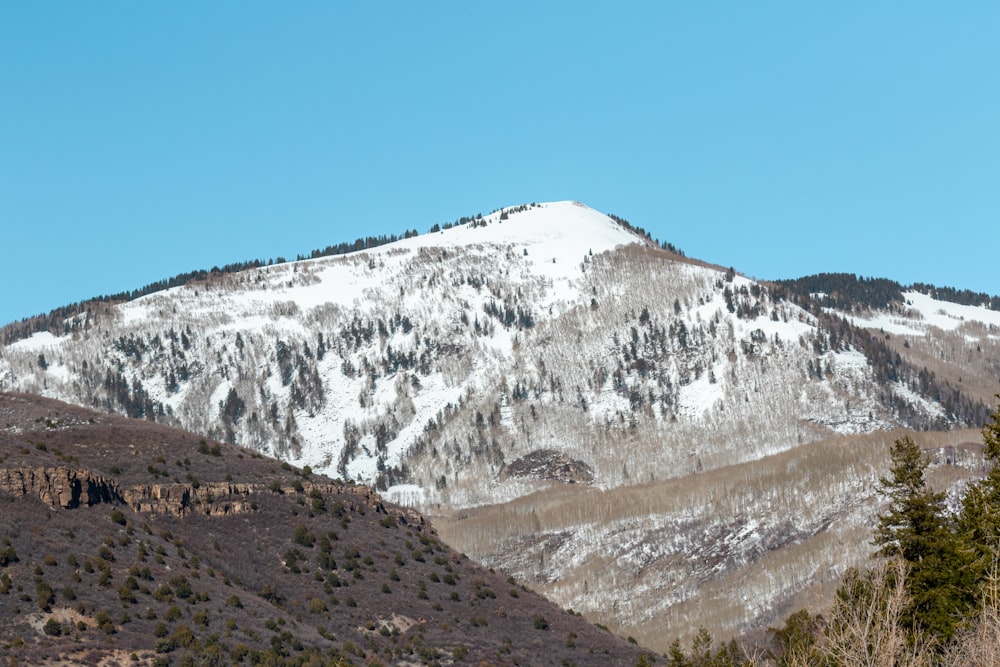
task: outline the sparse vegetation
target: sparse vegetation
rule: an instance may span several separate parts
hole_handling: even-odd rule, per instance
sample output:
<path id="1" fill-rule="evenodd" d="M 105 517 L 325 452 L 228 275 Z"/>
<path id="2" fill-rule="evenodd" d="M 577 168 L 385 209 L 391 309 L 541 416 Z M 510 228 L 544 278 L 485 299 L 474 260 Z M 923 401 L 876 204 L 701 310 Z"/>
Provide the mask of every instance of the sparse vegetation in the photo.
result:
<path id="1" fill-rule="evenodd" d="M 342 658 L 378 665 L 399 656 L 417 662 L 459 656 L 460 663 L 473 664 L 496 657 L 506 640 L 530 629 L 532 615 L 559 616 L 552 604 L 523 595 L 524 613 L 508 605 L 500 616 L 481 609 L 470 615 L 459 651 L 446 625 L 455 621 L 439 601 L 455 598 L 453 610 L 467 603 L 486 604 L 506 578 L 480 569 L 442 545 L 426 528 L 403 520 L 404 514 L 363 488 L 335 483 L 311 472 L 303 494 L 273 494 L 269 487 L 278 466 L 254 457 L 229 457 L 227 471 L 218 470 L 209 444 L 207 456 L 198 456 L 199 440 L 145 422 L 140 427 L 103 416 L 107 429 L 74 416 L 75 409 L 59 406 L 58 428 L 45 450 L 30 447 L 28 456 L 51 457 L 54 449 L 80 457 L 80 476 L 111 466 L 102 456 L 132 457 L 182 471 L 184 498 L 198 498 L 199 504 L 171 496 L 134 504 L 125 495 L 156 480 L 139 466 L 124 466 L 107 492 L 97 490 L 98 475 L 86 478 L 94 491 L 93 503 L 65 507 L 33 497 L 13 499 L 0 494 L 4 522 L 0 529 L 0 614 L 14 618 L 30 611 L 41 615 L 34 633 L 46 640 L 25 642 L 17 633 L 27 626 L 0 626 L 0 661 L 41 662 L 61 654 L 71 642 L 93 656 L 119 654 L 166 665 L 241 660 L 249 664 L 337 664 Z M 631 656 L 623 642 L 607 637 L 601 644 L 614 655 Z M 585 665 L 571 647 L 552 641 L 565 659 Z M 21 451 L 17 439 L 0 442 L 0 456 Z M 308 500 L 319 512 L 302 512 L 297 499 Z M 526 659 L 530 650 L 513 647 L 508 654 Z M 582 638 L 589 632 L 582 622 L 571 629 Z M 291 508 L 300 508 L 292 524 L 286 522 Z M 281 483 L 294 488 L 294 470 Z M 51 402 L 39 399 L 57 422 Z M 390 531 L 383 527 L 388 516 L 396 521 Z M 32 402 L 14 404 L 30 411 Z M 0 407 L 11 405 L 0 393 Z M 416 625 L 406 618 L 428 619 Z M 369 634 L 356 634 L 370 624 Z M 228 510 L 210 514 L 214 506 Z"/>

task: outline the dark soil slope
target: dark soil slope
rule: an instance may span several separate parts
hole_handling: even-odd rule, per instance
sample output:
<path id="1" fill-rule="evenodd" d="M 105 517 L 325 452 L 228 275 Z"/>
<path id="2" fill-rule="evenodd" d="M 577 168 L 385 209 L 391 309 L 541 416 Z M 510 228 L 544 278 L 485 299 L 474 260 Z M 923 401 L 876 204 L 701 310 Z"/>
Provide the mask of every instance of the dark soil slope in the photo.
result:
<path id="1" fill-rule="evenodd" d="M 528 665 L 634 665 L 641 654 L 638 648 L 547 602 L 500 573 L 486 571 L 444 545 L 421 515 L 385 503 L 367 487 L 340 483 L 240 449 L 154 424 L 104 415 L 34 396 L 0 394 L 0 660 L 14 664 L 371 665 L 469 664 Z"/>

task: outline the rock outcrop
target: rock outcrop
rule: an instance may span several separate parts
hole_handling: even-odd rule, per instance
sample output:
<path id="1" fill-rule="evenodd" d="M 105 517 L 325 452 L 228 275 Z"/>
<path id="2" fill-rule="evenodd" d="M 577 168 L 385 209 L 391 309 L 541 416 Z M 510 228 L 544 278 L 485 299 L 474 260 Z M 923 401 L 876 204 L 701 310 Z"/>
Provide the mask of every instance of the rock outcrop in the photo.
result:
<path id="1" fill-rule="evenodd" d="M 393 516 L 405 525 L 424 526 L 425 520 L 417 511 L 385 505 L 380 496 L 367 486 L 350 484 L 319 484 L 309 483 L 293 486 L 279 486 L 230 482 L 208 483 L 176 483 L 135 485 L 122 489 L 115 480 L 88 470 L 65 467 L 0 468 L 0 492 L 15 497 L 34 496 L 52 508 L 72 509 L 104 503 L 126 504 L 136 512 L 154 515 L 172 515 L 180 517 L 193 513 L 220 516 L 254 511 L 257 506 L 253 498 L 268 494 L 304 494 L 312 496 L 347 496 L 354 499 L 346 501 L 344 509 L 351 512 L 371 510 Z"/>
<path id="2" fill-rule="evenodd" d="M 514 461 L 503 469 L 501 473 L 501 479 L 506 479 L 510 477 L 531 477 L 568 483 L 588 483 L 594 480 L 593 469 L 586 463 L 577 459 L 573 459 L 561 452 L 549 449 L 540 449 L 532 452 Z"/>
<path id="3" fill-rule="evenodd" d="M 196 486 L 192 484 L 173 483 L 131 486 L 124 491 L 124 500 L 135 511 L 157 515 L 171 514 L 177 516 L 183 516 L 188 513 L 199 512 L 212 516 L 219 516 L 253 511 L 254 506 L 250 498 L 254 495 L 267 491 L 262 485 L 229 483 L 203 483 Z"/>
<path id="4" fill-rule="evenodd" d="M 68 509 L 110 502 L 122 502 L 123 498 L 117 483 L 113 480 L 89 471 L 60 466 L 53 468 L 48 467 L 32 468 L 0 468 L 0 491 L 17 497 L 28 496 L 35 496 L 50 506 Z"/>

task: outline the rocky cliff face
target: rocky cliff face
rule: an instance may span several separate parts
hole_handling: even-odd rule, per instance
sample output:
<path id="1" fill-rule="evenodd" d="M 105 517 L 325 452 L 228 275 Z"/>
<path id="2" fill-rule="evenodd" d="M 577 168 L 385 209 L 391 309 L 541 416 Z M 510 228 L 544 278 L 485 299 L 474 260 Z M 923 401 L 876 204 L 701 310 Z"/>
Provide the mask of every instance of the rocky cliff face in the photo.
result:
<path id="1" fill-rule="evenodd" d="M 63 467 L 43 468 L 10 468 L 0 469 L 0 491 L 17 497 L 36 496 L 43 502 L 54 508 L 58 507 L 68 509 L 108 502 L 123 502 L 121 491 L 113 480 L 89 471 Z"/>
<path id="2" fill-rule="evenodd" d="M 129 487 L 124 494 L 124 501 L 134 510 L 148 514 L 159 515 L 171 514 L 177 516 L 183 516 L 192 512 L 199 511 L 210 516 L 235 514 L 252 511 L 254 506 L 251 496 L 262 491 L 257 485 L 245 484 L 216 483 L 199 485 L 174 483 L 176 484 L 152 484 Z"/>
<path id="3" fill-rule="evenodd" d="M 54 509 L 71 509 L 103 503 L 124 504 L 136 511 L 152 515 L 172 515 L 180 517 L 193 513 L 200 513 L 210 516 L 223 516 L 254 511 L 257 505 L 254 499 L 263 494 L 303 494 L 311 498 L 335 495 L 345 495 L 357 500 L 344 503 L 343 512 L 371 511 L 393 516 L 402 524 L 426 525 L 423 517 L 414 510 L 385 505 L 381 497 L 367 486 L 348 484 L 321 484 L 307 483 L 291 486 L 238 483 L 162 484 L 133 485 L 122 489 L 116 481 L 93 471 L 64 467 L 34 467 L 0 468 L 0 492 L 16 497 L 34 496 Z"/>

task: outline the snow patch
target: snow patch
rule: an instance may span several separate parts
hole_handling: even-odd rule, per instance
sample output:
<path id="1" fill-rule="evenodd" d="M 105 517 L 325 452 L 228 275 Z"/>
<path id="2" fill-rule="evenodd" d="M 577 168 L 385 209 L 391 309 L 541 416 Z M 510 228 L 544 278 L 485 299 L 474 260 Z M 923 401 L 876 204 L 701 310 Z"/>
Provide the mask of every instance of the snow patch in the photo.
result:
<path id="1" fill-rule="evenodd" d="M 71 338 L 68 336 L 57 337 L 47 331 L 38 332 L 27 338 L 13 343 L 8 346 L 9 349 L 27 352 L 39 352 L 59 346 Z"/>
<path id="2" fill-rule="evenodd" d="M 916 406 L 928 414 L 938 417 L 945 417 L 946 413 L 938 403 L 929 401 L 916 393 L 901 383 L 898 383 L 893 386 L 893 391 L 902 398 L 912 405 Z"/>
<path id="3" fill-rule="evenodd" d="M 946 331 L 953 331 L 968 322 L 978 322 L 987 327 L 1000 327 L 1000 312 L 981 306 L 968 306 L 935 299 L 928 295 L 913 291 L 903 292 L 905 301 L 910 310 L 907 314 L 877 312 L 869 317 L 859 317 L 848 314 L 847 319 L 854 325 L 871 329 L 879 329 L 891 334 L 906 336 L 923 336 L 931 326 Z"/>
<path id="4" fill-rule="evenodd" d="M 724 385 L 720 382 L 710 382 L 712 374 L 710 370 L 686 386 L 681 387 L 679 404 L 681 414 L 694 418 L 700 418 L 710 411 L 724 397 Z"/>

